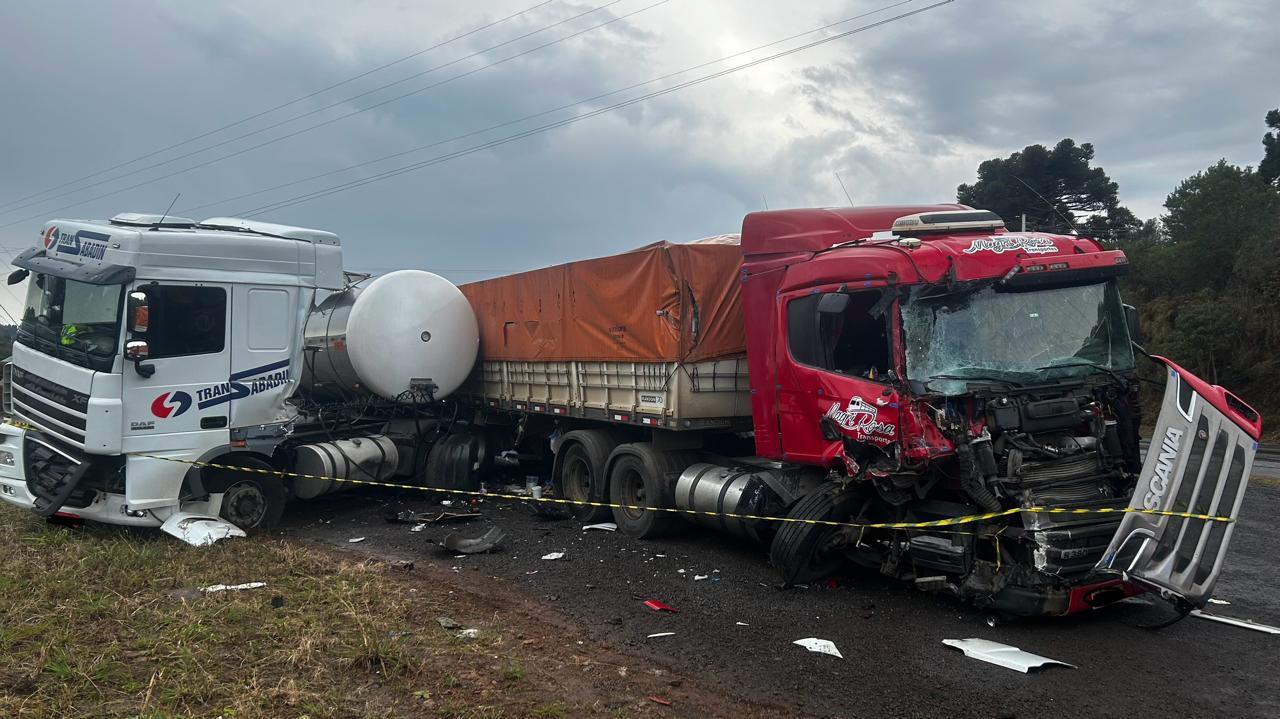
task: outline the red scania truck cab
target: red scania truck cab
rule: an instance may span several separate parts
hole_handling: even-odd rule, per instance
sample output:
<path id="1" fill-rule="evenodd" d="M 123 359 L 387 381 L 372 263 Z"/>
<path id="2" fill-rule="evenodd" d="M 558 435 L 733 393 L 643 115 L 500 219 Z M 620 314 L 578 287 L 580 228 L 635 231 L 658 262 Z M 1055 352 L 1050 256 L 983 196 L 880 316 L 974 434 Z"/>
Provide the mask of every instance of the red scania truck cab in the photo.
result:
<path id="1" fill-rule="evenodd" d="M 686 509 L 690 518 L 762 544 L 786 583 L 805 583 L 825 576 L 848 562 L 1010 615 L 1061 615 L 1104 605 L 1147 588 L 1186 608 L 1204 605 L 1216 580 L 1248 478 L 1262 419 L 1246 403 L 1159 357 L 1168 381 L 1149 456 L 1140 456 L 1136 311 L 1122 303 L 1116 280 L 1130 268 L 1124 253 L 1078 236 L 1008 231 L 996 214 L 959 205 L 775 210 L 747 215 L 737 248 L 723 237 L 707 246 L 663 246 L 462 286 L 481 324 L 481 377 L 471 389 L 483 446 L 549 441 L 558 491 L 574 499 L 609 503 L 622 532 L 653 537 L 678 524 L 677 514 L 642 508 Z M 583 508 L 584 519 L 600 520 L 600 508 Z"/>

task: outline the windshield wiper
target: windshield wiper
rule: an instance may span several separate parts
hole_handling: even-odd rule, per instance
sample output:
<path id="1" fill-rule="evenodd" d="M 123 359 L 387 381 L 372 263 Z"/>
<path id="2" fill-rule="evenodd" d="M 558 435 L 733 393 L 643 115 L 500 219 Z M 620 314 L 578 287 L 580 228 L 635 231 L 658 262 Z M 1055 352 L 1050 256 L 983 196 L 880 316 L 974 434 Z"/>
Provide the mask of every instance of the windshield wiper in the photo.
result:
<path id="1" fill-rule="evenodd" d="M 1119 384 L 1123 386 L 1127 384 L 1123 378 L 1111 368 L 1102 364 L 1085 360 L 1087 361 L 1058 364 L 1052 364 L 1036 368 L 1036 371 L 1041 371 L 1062 368 L 1087 367 L 1098 370 L 1108 375 Z"/>
<path id="2" fill-rule="evenodd" d="M 925 381 L 926 388 L 935 380 L 975 381 L 980 382 L 993 382 L 1005 385 L 1011 387 L 1022 387 L 1023 384 L 1009 379 L 986 375 L 938 374 L 940 375 L 933 375 L 930 379 Z"/>

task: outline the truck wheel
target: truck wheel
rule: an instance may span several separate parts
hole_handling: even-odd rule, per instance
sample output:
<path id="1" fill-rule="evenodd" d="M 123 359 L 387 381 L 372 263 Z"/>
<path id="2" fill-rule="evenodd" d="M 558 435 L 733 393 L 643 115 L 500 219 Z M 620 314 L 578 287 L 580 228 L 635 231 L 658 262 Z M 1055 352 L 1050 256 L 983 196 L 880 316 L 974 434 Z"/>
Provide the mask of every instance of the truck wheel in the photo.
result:
<path id="1" fill-rule="evenodd" d="M 562 497 L 579 502 L 607 502 L 608 498 L 605 481 L 610 453 L 619 442 L 613 435 L 602 431 L 583 430 L 569 433 L 564 439 L 568 444 L 557 459 L 555 482 L 557 490 Z M 612 516 L 611 508 L 576 504 L 571 507 L 576 518 L 585 523 L 607 522 Z"/>
<path id="2" fill-rule="evenodd" d="M 274 528 L 282 516 L 287 499 L 287 492 L 283 481 L 278 477 L 256 476 L 240 473 L 223 492 L 220 516 L 251 535 L 267 532 Z"/>
<path id="3" fill-rule="evenodd" d="M 676 512 L 647 510 L 640 507 L 669 509 L 674 507 L 672 492 L 675 480 L 683 466 L 678 466 L 679 460 L 671 455 L 656 452 L 646 443 L 622 444 L 615 452 L 609 475 L 610 498 L 614 520 L 622 532 L 638 538 L 654 538 L 669 534 L 679 525 L 680 517 Z"/>
<path id="4" fill-rule="evenodd" d="M 815 581 L 831 574 L 844 563 L 845 557 L 841 546 L 835 542 L 839 528 L 827 525 L 807 523 L 811 521 L 825 521 L 846 522 L 862 504 L 862 493 L 836 484 L 828 484 L 797 502 L 786 515 L 789 520 L 802 520 L 782 522 L 770 548 L 770 561 L 781 574 L 784 585 L 802 584 Z"/>

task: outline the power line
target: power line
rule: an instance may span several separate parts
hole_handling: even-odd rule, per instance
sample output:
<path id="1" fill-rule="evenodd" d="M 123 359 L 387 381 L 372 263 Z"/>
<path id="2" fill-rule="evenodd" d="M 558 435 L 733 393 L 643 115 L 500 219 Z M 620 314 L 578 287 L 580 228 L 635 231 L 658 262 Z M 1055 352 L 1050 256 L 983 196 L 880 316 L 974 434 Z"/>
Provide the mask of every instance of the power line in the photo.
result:
<path id="1" fill-rule="evenodd" d="M 459 74 L 446 79 L 365 107 L 215 158 L 125 187 L 44 211 L 0 226 L 7 227 L 44 217 L 57 212 L 135 189 L 225 160 L 233 158 L 319 128 L 463 78 L 558 44 L 670 2 L 670 0 L 659 0 L 639 9 L 531 48 L 502 59 Z M 615 4 L 623 0 L 613 0 L 606 4 L 546 27 L 553 27 Z M 151 167 L 157 166 L 198 153 L 190 153 Z M 219 144 L 224 144 L 249 135 L 244 135 Z M 136 174 L 150 167 L 126 174 Z M 219 145 L 214 145 L 204 149 L 210 149 Z M 80 189 L 85 189 L 96 185 L 90 185 Z"/>
<path id="2" fill-rule="evenodd" d="M 911 3 L 916 0 L 901 0 L 895 3 L 748 49 L 705 62 L 657 77 L 535 113 L 441 140 L 326 172 L 198 205 L 181 209 L 180 213 L 185 214 L 213 206 L 262 194 L 386 161 L 521 123 L 616 95 L 727 61 L 806 36 Z"/>
<path id="3" fill-rule="evenodd" d="M 0 212 L 11 206 L 84 181 L 180 147 L 259 118 L 407 61 L 444 46 L 466 38 L 510 20 L 550 4 L 556 0 L 544 0 L 544 1 L 431 46 L 414 52 L 281 104 L 245 117 L 241 119 L 115 165 L 24 197 L 0 205 Z"/>
<path id="4" fill-rule="evenodd" d="M 671 93 L 818 46 L 839 40 L 861 32 L 888 24 L 953 2 L 953 0 L 941 0 L 927 6 L 843 32 L 768 56 L 694 79 L 665 89 L 653 92 L 583 114 L 453 152 L 362 179 L 299 195 L 252 209 L 238 214 L 249 217 L 292 206 L 376 182 L 529 137 Z"/>
<path id="5" fill-rule="evenodd" d="M 245 139 L 336 107 L 479 56 L 617 4 L 624 0 L 611 0 L 606 3 L 503 42 L 400 79 L 246 133 L 155 163 L 32 202 L 11 207 L 0 214 L 7 214 L 139 174 Z M 560 39 L 543 44 L 509 57 L 347 113 L 235 152 L 117 190 L 42 212 L 38 217 L 133 189 L 261 148 L 429 90 L 556 44 L 623 18 L 614 19 Z M 669 1 L 662 1 L 642 9 L 642 11 Z"/>

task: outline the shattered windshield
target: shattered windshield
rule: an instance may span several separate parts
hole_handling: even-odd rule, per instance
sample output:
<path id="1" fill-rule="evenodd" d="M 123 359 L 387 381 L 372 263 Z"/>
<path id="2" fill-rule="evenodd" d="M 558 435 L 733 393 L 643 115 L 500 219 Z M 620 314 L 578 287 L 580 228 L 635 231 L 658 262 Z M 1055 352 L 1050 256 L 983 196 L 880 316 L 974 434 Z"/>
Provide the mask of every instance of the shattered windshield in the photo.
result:
<path id="1" fill-rule="evenodd" d="M 119 337 L 120 306 L 123 289 L 122 285 L 96 285 L 33 272 L 29 282 L 26 301 L 21 320 L 21 330 L 39 341 L 34 347 L 53 345 L 53 355 L 79 365 L 99 369 L 104 364 L 108 366 L 116 351 Z"/>
<path id="2" fill-rule="evenodd" d="M 946 395 L 965 392 L 967 379 L 997 381 L 1018 385 L 1082 377 L 1096 373 L 1132 370 L 1134 360 L 1119 294 L 1114 282 L 1022 292 L 1001 292 L 990 286 L 933 296 L 913 296 L 901 306 L 908 377 Z"/>

